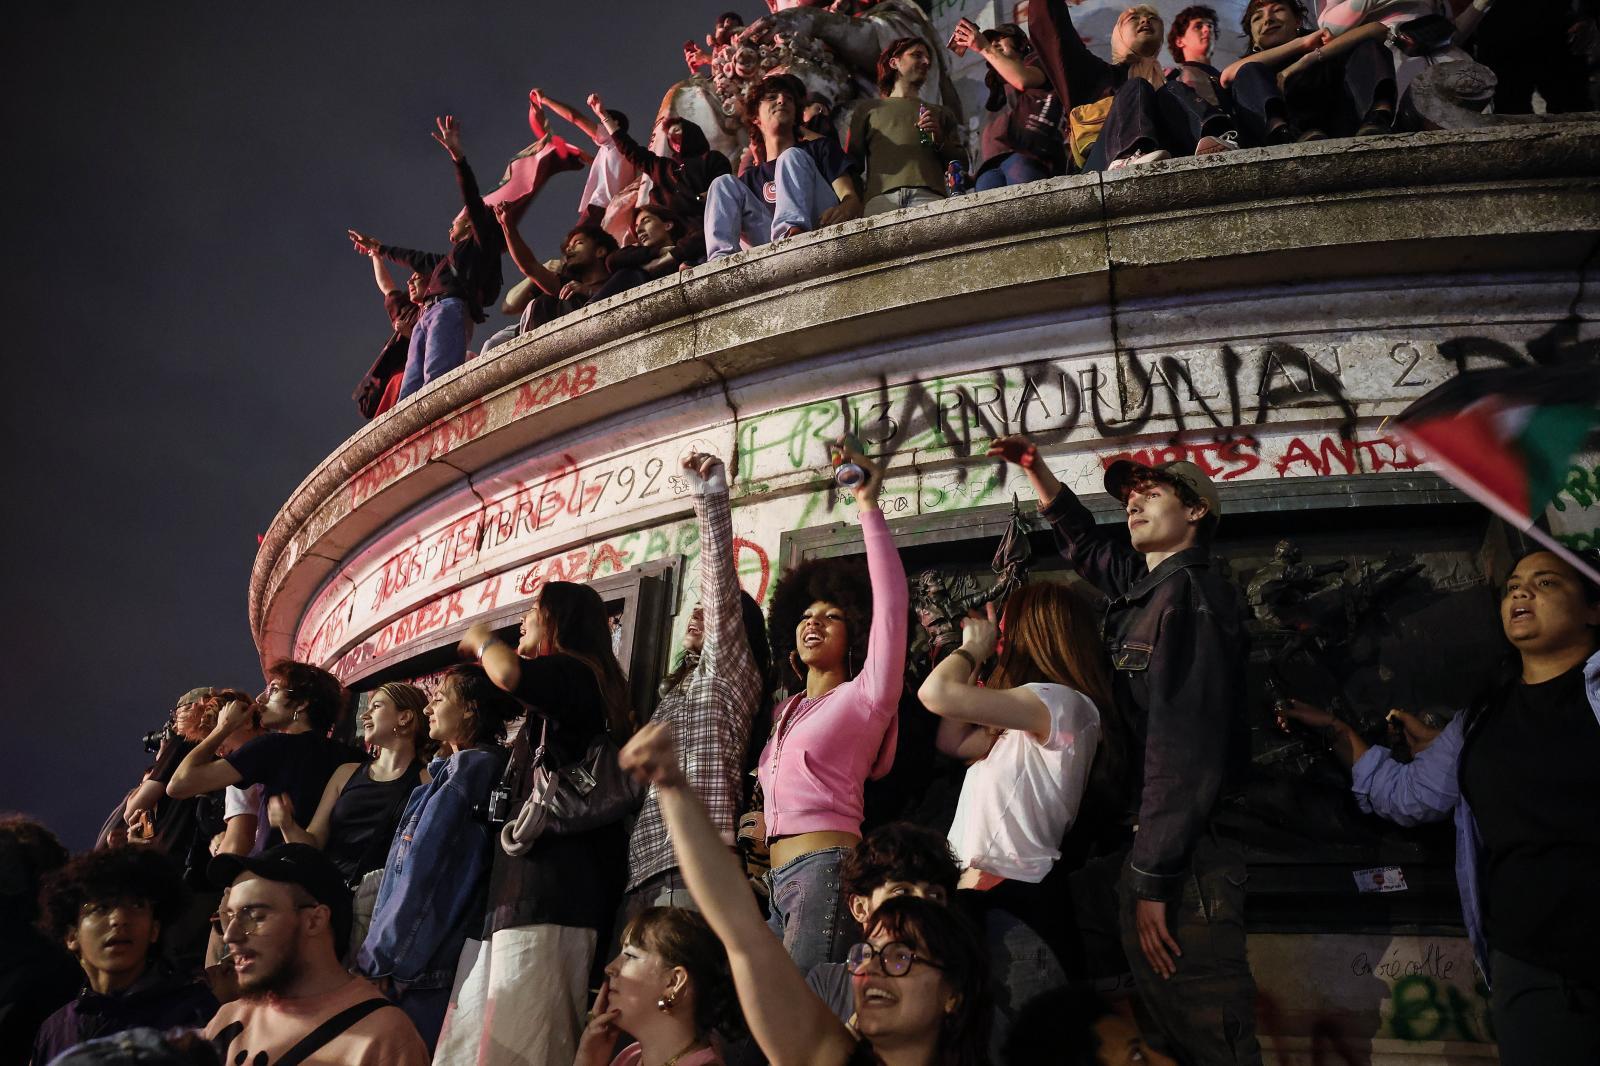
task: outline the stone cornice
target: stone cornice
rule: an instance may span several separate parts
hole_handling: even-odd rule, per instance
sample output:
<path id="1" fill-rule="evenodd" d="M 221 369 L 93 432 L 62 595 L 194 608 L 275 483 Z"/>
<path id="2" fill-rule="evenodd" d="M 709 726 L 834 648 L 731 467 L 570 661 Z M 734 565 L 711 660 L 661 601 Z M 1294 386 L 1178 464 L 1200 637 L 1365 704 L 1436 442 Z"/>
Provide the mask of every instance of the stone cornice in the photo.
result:
<path id="1" fill-rule="evenodd" d="M 851 223 L 757 249 L 631 291 L 553 323 L 446 376 L 347 440 L 302 482 L 274 519 L 260 547 L 250 583 L 251 628 L 264 659 L 287 653 L 295 621 L 327 574 L 357 545 L 400 513 L 475 471 L 574 429 L 680 394 L 838 350 L 1041 312 L 1116 307 L 1121 301 L 1258 285 L 1395 274 L 1578 269 L 1600 244 L 1600 140 L 1591 124 L 1548 123 L 1241 151 L 1114 174 L 1053 179 Z"/>

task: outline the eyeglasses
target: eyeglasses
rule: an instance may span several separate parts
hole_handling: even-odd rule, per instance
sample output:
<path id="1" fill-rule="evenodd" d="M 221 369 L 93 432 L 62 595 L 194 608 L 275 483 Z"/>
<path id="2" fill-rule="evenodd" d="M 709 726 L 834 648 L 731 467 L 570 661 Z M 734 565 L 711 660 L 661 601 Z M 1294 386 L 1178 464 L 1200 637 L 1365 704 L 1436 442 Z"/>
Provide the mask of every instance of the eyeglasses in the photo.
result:
<path id="1" fill-rule="evenodd" d="M 263 906 L 249 906 L 236 910 L 220 910 L 210 916 L 209 920 L 212 931 L 221 938 L 235 919 L 239 922 L 242 934 L 247 937 L 258 933 L 265 920 L 276 912 L 271 908 Z M 313 903 L 295 906 L 295 910 L 313 909 L 324 904 Z"/>
<path id="2" fill-rule="evenodd" d="M 868 943 L 857 943 L 850 948 L 845 963 L 850 973 L 857 975 L 866 973 L 873 958 L 877 957 L 881 971 L 887 976 L 900 977 L 908 973 L 914 963 L 919 962 L 933 968 L 943 970 L 942 966 L 918 955 L 910 946 L 900 942 L 891 942 L 878 949 Z"/>

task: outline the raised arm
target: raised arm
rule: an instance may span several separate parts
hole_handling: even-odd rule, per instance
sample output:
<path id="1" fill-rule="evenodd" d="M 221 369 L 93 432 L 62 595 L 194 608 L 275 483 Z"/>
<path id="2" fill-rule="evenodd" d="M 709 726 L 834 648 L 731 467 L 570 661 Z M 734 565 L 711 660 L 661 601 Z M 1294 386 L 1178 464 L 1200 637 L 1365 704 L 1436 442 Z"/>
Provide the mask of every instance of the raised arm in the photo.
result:
<path id="1" fill-rule="evenodd" d="M 1068 0 L 1034 0 L 1029 5 L 1028 31 L 1033 48 L 1046 75 L 1066 108 L 1093 102 L 1093 87 L 1110 80 L 1112 64 L 1091 52 L 1078 34 L 1071 18 Z"/>
<path id="2" fill-rule="evenodd" d="M 507 249 L 518 269 L 546 294 L 553 296 L 559 295 L 563 282 L 559 276 L 544 265 L 522 237 L 509 207 L 503 203 L 496 203 L 493 207 L 493 215 L 503 235 Z"/>
<path id="3" fill-rule="evenodd" d="M 1143 556 L 1101 529 L 1092 515 L 1071 490 L 1064 487 L 1049 469 L 1031 441 L 1026 436 L 1012 435 L 996 439 L 988 450 L 988 455 L 1015 464 L 1024 470 L 1039 500 L 1039 514 L 1051 523 L 1059 552 L 1078 573 L 1108 595 L 1119 595 L 1146 572 Z"/>
<path id="4" fill-rule="evenodd" d="M 689 480 L 700 531 L 700 585 L 704 635 L 699 669 L 709 675 L 749 675 L 756 669 L 744 628 L 729 505 L 729 488 L 724 463 L 715 455 L 693 454 L 684 461 L 685 476 Z"/>
<path id="5" fill-rule="evenodd" d="M 375 254 L 370 256 L 376 284 L 380 292 L 386 297 L 401 291 L 401 287 L 395 282 L 390 274 L 383 258 Z"/>
<path id="6" fill-rule="evenodd" d="M 673 750 L 670 731 L 662 723 L 652 723 L 637 732 L 620 753 L 620 764 L 643 782 L 654 785 L 681 874 L 695 902 L 726 949 L 740 1005 L 752 1035 L 773 1066 L 844 1066 L 856 1044 L 849 1032 L 810 988 L 760 914 L 744 873 L 689 786 Z"/>
<path id="7" fill-rule="evenodd" d="M 1306 53 L 1279 72 L 1280 85 L 1289 78 L 1313 65 L 1335 57 L 1356 47 L 1364 41 L 1385 39 L 1388 32 L 1387 26 L 1379 21 L 1361 25 L 1330 38 L 1330 31 L 1325 29 L 1316 32 L 1323 35 L 1323 43 L 1313 44 Z M 1307 36 L 1316 37 L 1316 33 Z"/>
<path id="8" fill-rule="evenodd" d="M 455 166 L 456 179 L 464 207 L 472 224 L 474 241 L 483 248 L 497 252 L 502 245 L 499 224 L 482 197 L 474 175 L 461 148 L 460 127 L 454 117 L 446 115 L 436 119 L 437 130 L 431 135 L 449 154 Z"/>
<path id="9" fill-rule="evenodd" d="M 458 646 L 458 651 L 463 658 L 476 659 L 484 669 L 487 676 L 498 687 L 507 692 L 515 692 L 521 682 L 522 662 L 512 647 L 496 638 L 493 632 L 486 623 L 478 623 L 469 628 Z"/>
<path id="10" fill-rule="evenodd" d="M 963 17 L 958 22 L 952 37 L 957 46 L 974 50 L 1016 91 L 1042 87 L 1047 81 L 1044 71 L 1039 67 L 1027 65 L 1022 57 L 1004 55 L 982 35 L 982 30 L 971 20 Z"/>
<path id="11" fill-rule="evenodd" d="M 918 698 L 928 710 L 942 718 L 981 727 L 1027 731 L 1042 743 L 1047 742 L 1051 726 L 1049 713 L 1041 699 L 1026 687 L 991 689 L 974 685 L 978 666 L 993 656 L 998 638 L 994 603 L 989 603 L 984 619 L 969 618 L 963 621 L 963 641 L 960 649 L 947 656 L 938 663 L 919 689 Z M 964 735 L 957 746 L 963 755 L 970 751 Z M 954 738 L 947 733 L 943 738 L 947 744 Z"/>
<path id="12" fill-rule="evenodd" d="M 907 644 L 909 597 L 905 568 L 878 503 L 883 474 L 880 468 L 845 440 L 839 444 L 847 459 L 859 465 L 868 474 L 854 489 L 858 518 L 861 523 L 872 595 L 872 613 L 865 661 L 856 679 L 857 687 L 875 712 L 887 714 L 897 710 L 903 682 Z"/>
<path id="13" fill-rule="evenodd" d="M 596 121 L 592 120 L 573 107 L 545 94 L 539 89 L 530 90 L 530 101 L 537 95 L 538 99 L 546 109 L 570 123 L 586 135 L 598 148 L 608 142 L 609 125 L 606 133 L 602 133 Z"/>
<path id="14" fill-rule="evenodd" d="M 218 758 L 217 749 L 233 734 L 249 722 L 251 705 L 242 699 L 229 702 L 219 713 L 217 723 L 212 732 L 184 757 L 166 787 L 167 794 L 177 800 L 208 793 L 239 782 L 242 776 L 231 764 Z"/>

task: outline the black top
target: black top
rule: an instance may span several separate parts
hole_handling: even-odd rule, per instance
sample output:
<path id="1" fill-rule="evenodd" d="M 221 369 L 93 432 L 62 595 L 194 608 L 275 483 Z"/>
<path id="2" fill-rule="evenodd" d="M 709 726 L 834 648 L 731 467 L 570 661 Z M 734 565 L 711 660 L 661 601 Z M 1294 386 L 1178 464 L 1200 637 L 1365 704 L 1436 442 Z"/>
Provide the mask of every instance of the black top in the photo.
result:
<path id="1" fill-rule="evenodd" d="M 501 228 L 481 196 L 470 168 L 464 158 L 456 162 L 456 176 L 465 208 L 472 223 L 472 230 L 444 255 L 380 244 L 378 254 L 389 260 L 405 264 L 429 279 L 423 294 L 425 300 L 435 297 L 456 297 L 464 300 L 474 322 L 485 322 L 484 307 L 495 302 L 503 283 L 500 260 L 505 247 Z"/>
<path id="2" fill-rule="evenodd" d="M 1581 664 L 1556 678 L 1536 685 L 1514 684 L 1503 700 L 1489 707 L 1462 755 L 1461 782 L 1483 840 L 1480 874 L 1487 937 L 1494 949 L 1577 980 L 1592 980 L 1593 959 L 1600 950 L 1600 911 L 1593 903 L 1600 870 L 1600 726 L 1584 692 Z"/>
<path id="3" fill-rule="evenodd" d="M 821 176 L 831 184 L 841 176 L 858 172 L 859 164 L 847 154 L 836 139 L 827 137 L 799 141 L 795 146 L 811 155 Z M 776 178 L 777 161 L 773 159 L 746 168 L 737 179 L 770 204 L 776 204 Z"/>
<path id="4" fill-rule="evenodd" d="M 154 844 L 180 864 L 185 863 L 196 833 L 196 803 L 194 798 L 181 800 L 163 796 L 157 804 L 153 813 Z M 170 782 L 182 760 L 195 746 L 193 742 L 175 737 L 163 743 L 148 780 L 165 785 Z"/>
<path id="5" fill-rule="evenodd" d="M 328 780 L 337 767 L 346 763 L 364 761 L 365 755 L 353 748 L 310 732 L 304 733 L 270 733 L 253 739 L 225 758 L 241 775 L 240 788 L 263 783 L 265 798 L 287 793 L 292 800 L 297 821 L 308 821 L 317 809 Z M 258 832 L 258 842 L 268 847 L 282 842 L 281 834 L 274 828 L 264 835 Z"/>
<path id="6" fill-rule="evenodd" d="M 369 872 L 383 866 L 400 816 L 412 791 L 421 784 L 422 763 L 414 760 L 401 776 L 391 781 L 376 782 L 370 777 L 371 762 L 357 769 L 342 790 L 331 813 L 325 852 L 347 881 L 353 883 Z"/>
<path id="7" fill-rule="evenodd" d="M 702 130 L 695 123 L 685 122 L 682 151 L 675 157 L 658 156 L 642 146 L 625 131 L 619 130 L 610 136 L 618 153 L 638 170 L 648 175 L 656 187 L 655 198 L 661 201 L 688 226 L 694 229 L 701 228 L 707 190 L 716 177 L 733 173 L 727 156 L 710 148 Z"/>
<path id="8" fill-rule="evenodd" d="M 585 833 L 566 835 L 544 834 L 524 856 L 513 857 L 497 849 L 490 878 L 484 939 L 501 929 L 540 924 L 554 924 L 606 930 L 615 912 L 626 877 L 626 837 L 623 821 Z M 512 746 L 507 777 L 513 784 L 511 812 L 518 813 L 531 788 L 532 753 L 538 745 L 542 719 L 549 719 L 549 745 L 557 762 L 568 763 L 579 757 L 592 739 L 606 728 L 602 697 L 592 671 L 579 660 L 563 653 L 521 661 L 521 678 L 515 694 L 530 711 Z"/>

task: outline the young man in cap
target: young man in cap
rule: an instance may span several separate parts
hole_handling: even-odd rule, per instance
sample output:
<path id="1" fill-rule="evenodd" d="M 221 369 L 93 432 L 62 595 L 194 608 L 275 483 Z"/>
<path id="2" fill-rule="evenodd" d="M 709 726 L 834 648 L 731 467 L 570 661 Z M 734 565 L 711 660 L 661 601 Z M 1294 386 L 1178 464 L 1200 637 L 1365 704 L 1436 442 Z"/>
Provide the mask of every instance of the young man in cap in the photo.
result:
<path id="1" fill-rule="evenodd" d="M 1128 760 L 1137 809 L 1133 841 L 1121 871 L 1118 889 L 1120 933 L 1143 1008 L 1141 1023 L 1154 1047 L 1192 1063 L 1261 1063 L 1254 1021 L 1256 990 L 1246 958 L 1243 916 L 1245 865 L 1237 846 L 1213 832 L 1212 816 L 1228 786 L 1237 782 L 1249 757 L 1243 712 L 1246 636 L 1235 590 L 1209 567 L 1209 546 L 1222 511 L 1216 487 L 1196 465 L 1179 461 L 1148 467 L 1120 460 L 1105 471 L 1106 490 L 1123 505 L 1131 547 L 1097 525 L 1090 511 L 1054 477 L 1027 437 L 1011 436 L 997 440 L 988 452 L 1024 468 L 1065 559 L 1108 597 L 1102 627 L 1114 670 L 1114 692 L 1140 735 Z"/>
<path id="2" fill-rule="evenodd" d="M 275 846 L 256 856 L 219 855 L 208 868 L 213 883 L 227 889 L 217 915 L 242 997 L 221 1007 L 205 1032 L 223 1051 L 223 1062 L 281 1061 L 293 1048 L 301 1054 L 293 1061 L 332 1066 L 425 1066 L 431 1057 L 410 1019 L 365 979 L 351 975 L 340 962 L 340 950 L 348 941 L 352 918 L 350 894 L 337 867 L 314 846 L 292 843 Z"/>

